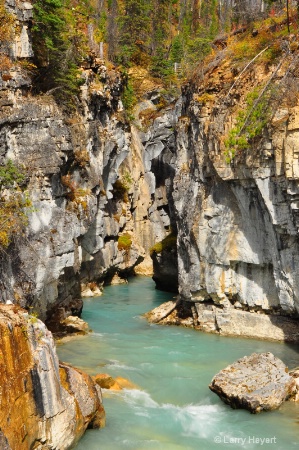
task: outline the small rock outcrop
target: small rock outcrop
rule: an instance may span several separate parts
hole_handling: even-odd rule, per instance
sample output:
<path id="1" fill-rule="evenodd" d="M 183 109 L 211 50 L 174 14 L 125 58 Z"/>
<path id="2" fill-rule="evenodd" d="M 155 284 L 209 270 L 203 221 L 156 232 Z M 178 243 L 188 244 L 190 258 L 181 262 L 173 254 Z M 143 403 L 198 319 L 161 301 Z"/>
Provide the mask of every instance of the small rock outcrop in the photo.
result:
<path id="1" fill-rule="evenodd" d="M 294 398 L 294 401 L 299 401 L 299 369 L 298 367 L 294 369 L 293 369 L 289 372 L 292 377 L 293 377 L 297 387 L 297 392 Z"/>
<path id="2" fill-rule="evenodd" d="M 171 313 L 175 310 L 176 306 L 177 306 L 175 301 L 168 301 L 150 311 L 143 316 L 150 322 L 153 323 L 158 323 L 165 320 L 165 318 L 169 317 Z"/>
<path id="3" fill-rule="evenodd" d="M 89 326 L 88 325 L 85 321 L 80 318 L 76 316 L 68 316 L 62 323 L 63 327 L 64 325 L 65 334 L 87 334 L 89 330 Z"/>
<path id="4" fill-rule="evenodd" d="M 8 450 L 49 449 L 66 450 L 73 447 L 83 434 L 87 427 L 94 428 L 104 426 L 105 420 L 105 413 L 102 405 L 101 390 L 88 375 L 64 363 L 59 364 L 53 339 L 52 334 L 39 319 L 14 305 L 1 305 L 0 310 L 0 408 L 0 447 Z"/>
<path id="5" fill-rule="evenodd" d="M 218 373 L 213 379 L 209 387 L 214 392 L 226 403 L 233 408 L 243 408 L 248 410 L 252 413 L 258 413 L 262 411 L 269 411 L 277 408 L 286 400 L 296 395 L 297 387 L 294 378 L 288 374 L 288 369 L 283 362 L 271 353 L 254 354 L 241 358 Z"/>

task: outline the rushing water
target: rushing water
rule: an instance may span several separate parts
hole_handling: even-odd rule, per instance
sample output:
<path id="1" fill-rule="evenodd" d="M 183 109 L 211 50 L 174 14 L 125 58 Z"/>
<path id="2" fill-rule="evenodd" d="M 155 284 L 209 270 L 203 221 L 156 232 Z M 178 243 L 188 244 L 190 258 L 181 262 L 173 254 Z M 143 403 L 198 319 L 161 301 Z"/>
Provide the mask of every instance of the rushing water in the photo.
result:
<path id="1" fill-rule="evenodd" d="M 118 392 L 104 391 L 104 402 L 107 418 L 106 428 L 99 430 L 88 430 L 75 450 L 111 450 L 126 449 L 181 450 L 246 449 L 291 450 L 299 448 L 299 406 L 293 402 L 287 402 L 277 411 L 254 415 L 242 410 L 234 410 L 222 403 L 218 396 L 209 391 L 208 384 L 217 372 L 240 357 L 256 352 L 271 351 L 291 367 L 299 366 L 299 354 L 296 346 L 247 339 L 227 338 L 174 326 L 162 326 L 149 324 L 140 316 L 145 312 L 170 299 L 172 295 L 155 290 L 151 279 L 144 277 L 136 277 L 129 284 L 107 287 L 102 297 L 85 300 L 83 316 L 94 332 L 86 337 L 79 337 L 58 346 L 59 358 L 85 370 L 90 374 L 103 373 L 125 377 L 137 385 L 136 389 Z"/>

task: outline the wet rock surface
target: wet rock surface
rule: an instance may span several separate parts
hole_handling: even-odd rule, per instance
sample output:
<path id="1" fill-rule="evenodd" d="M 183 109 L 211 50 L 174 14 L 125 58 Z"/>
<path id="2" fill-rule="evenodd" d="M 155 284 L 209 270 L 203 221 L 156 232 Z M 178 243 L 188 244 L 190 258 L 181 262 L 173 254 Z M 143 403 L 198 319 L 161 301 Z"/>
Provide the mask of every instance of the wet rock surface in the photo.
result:
<path id="1" fill-rule="evenodd" d="M 124 389 L 139 389 L 138 386 L 133 383 L 129 380 L 125 378 L 121 377 L 117 377 L 113 378 L 108 374 L 102 373 L 104 374 L 98 374 L 95 376 L 93 378 L 96 384 L 100 386 L 101 388 L 114 391 L 118 391 Z"/>
<path id="2" fill-rule="evenodd" d="M 297 387 L 293 377 L 289 375 L 288 369 L 283 362 L 270 353 L 253 354 L 244 357 L 217 373 L 208 387 L 214 392 L 226 403 L 233 408 L 243 408 L 248 410 L 252 413 L 258 413 L 262 411 L 269 411 L 277 408 L 286 400 L 296 395 Z"/>

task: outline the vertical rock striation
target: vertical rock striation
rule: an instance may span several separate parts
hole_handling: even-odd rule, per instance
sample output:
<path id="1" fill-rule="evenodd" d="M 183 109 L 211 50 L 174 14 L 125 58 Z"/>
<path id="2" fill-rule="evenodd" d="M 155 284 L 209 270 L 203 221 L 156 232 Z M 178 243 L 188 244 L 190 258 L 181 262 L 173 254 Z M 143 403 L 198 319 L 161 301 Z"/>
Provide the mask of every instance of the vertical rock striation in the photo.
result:
<path id="1" fill-rule="evenodd" d="M 142 132 L 128 122 L 121 100 L 126 78 L 115 69 L 109 69 L 92 52 L 82 65 L 81 76 L 84 82 L 77 103 L 77 112 L 69 116 L 56 104 L 50 92 L 42 95 L 32 95 L 32 82 L 25 65 L 19 64 L 21 58 L 32 57 L 30 29 L 32 14 L 32 3 L 7 0 L 6 6 L 16 19 L 17 30 L 22 30 L 6 50 L 13 60 L 5 75 L 0 78 L 0 164 L 11 160 L 26 172 L 26 190 L 33 206 L 28 211 L 28 226 L 24 235 L 15 237 L 7 252 L 0 255 L 1 302 L 11 301 L 34 309 L 53 330 L 70 315 L 80 315 L 82 308 L 81 289 L 91 283 L 99 285 L 112 279 L 115 273 L 125 277 L 137 266 L 140 273 L 152 273 L 149 250 L 157 241 L 161 241 L 175 227 L 171 194 L 174 169 L 175 144 L 174 130 L 181 105 L 158 113 L 152 125 L 144 128 Z M 160 95 L 154 91 L 149 93 L 145 104 L 155 109 Z M 127 239 L 127 245 L 120 244 L 122 239 Z"/>
<path id="2" fill-rule="evenodd" d="M 218 58 L 207 68 L 204 80 L 195 80 L 183 88 L 183 114 L 179 119 L 177 129 L 175 174 L 173 180 L 173 198 L 178 236 L 178 271 L 180 300 L 188 305 L 195 326 L 208 331 L 273 339 L 298 340 L 299 285 L 298 272 L 298 172 L 298 103 L 285 86 L 298 87 L 296 56 L 290 55 L 283 58 L 279 70 L 275 72 L 275 67 L 268 68 L 262 63 L 251 67 L 228 94 L 228 89 L 235 81 L 227 58 Z M 260 85 L 265 85 L 272 75 L 277 89 L 281 89 L 280 106 L 274 102 L 273 115 L 261 136 L 241 151 L 229 162 L 224 141 L 235 124 L 238 111 L 246 109 L 246 97 Z"/>
<path id="3" fill-rule="evenodd" d="M 28 212 L 29 224 L 25 235 L 16 237 L 8 252 L 1 257 L 2 300 L 20 303 L 23 307 L 31 306 L 39 313 L 39 317 L 50 325 L 63 321 L 69 315 L 80 315 L 82 309 L 81 284 L 98 283 L 111 279 L 116 272 L 127 277 L 149 252 L 149 248 L 158 240 L 162 240 L 171 227 L 169 204 L 171 161 L 174 152 L 173 129 L 176 115 L 171 110 L 157 119 L 146 135 L 129 126 L 125 119 L 120 98 L 123 87 L 123 79 L 116 70 L 107 71 L 100 60 L 94 60 L 91 67 L 82 69 L 82 76 L 85 80 L 81 97 L 81 113 L 69 118 L 64 115 L 49 95 L 34 97 L 29 92 L 29 80 L 12 74 L 12 78 L 3 84 L 0 94 L 5 105 L 0 114 L 0 145 L 2 162 L 9 159 L 25 169 L 27 180 L 26 187 L 33 205 Z M 129 234 L 131 242 L 127 249 L 119 245 L 119 237 Z M 159 149 L 153 151 L 156 141 Z"/>

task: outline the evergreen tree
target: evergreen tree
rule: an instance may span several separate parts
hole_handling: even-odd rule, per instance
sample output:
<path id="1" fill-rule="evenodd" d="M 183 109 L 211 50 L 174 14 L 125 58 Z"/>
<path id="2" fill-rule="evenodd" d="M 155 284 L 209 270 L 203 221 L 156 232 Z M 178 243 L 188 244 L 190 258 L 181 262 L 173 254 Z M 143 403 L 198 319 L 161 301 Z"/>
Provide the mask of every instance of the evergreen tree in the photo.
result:
<path id="1" fill-rule="evenodd" d="M 131 61 L 137 64 L 142 63 L 142 57 L 149 52 L 150 38 L 150 18 L 151 2 L 144 0 L 124 0 L 123 7 L 119 16 L 119 36 L 120 50 L 117 55 L 117 61 L 125 65 L 129 65 Z"/>
<path id="2" fill-rule="evenodd" d="M 74 101 L 74 96 L 78 93 L 78 89 L 82 81 L 78 76 L 78 66 L 86 49 L 86 37 L 81 31 L 78 23 L 83 17 L 86 22 L 87 13 L 82 13 L 78 8 L 72 7 L 72 3 L 61 0 L 35 0 L 33 5 L 34 11 L 34 25 L 32 30 L 35 59 L 35 63 L 37 67 L 36 86 L 42 91 L 52 91 L 56 99 L 69 107 Z"/>

